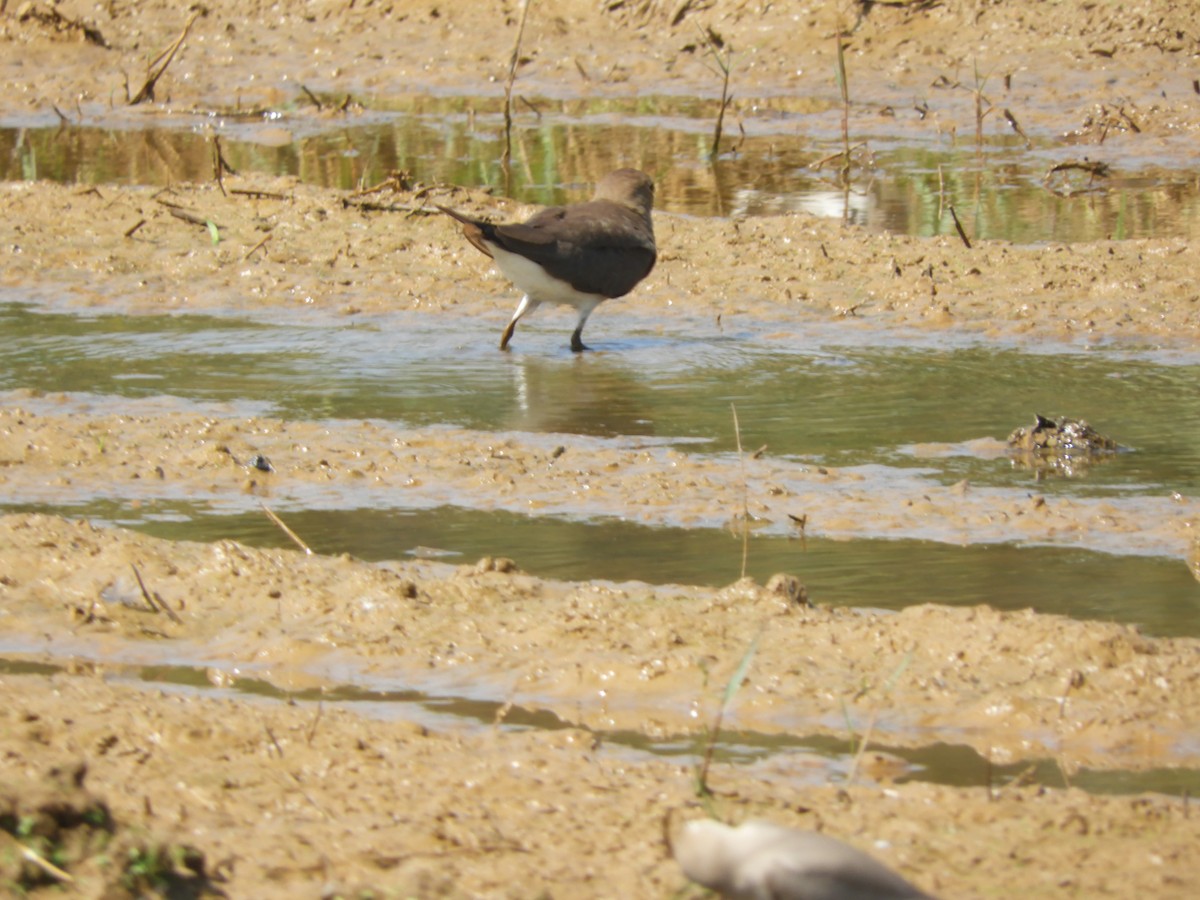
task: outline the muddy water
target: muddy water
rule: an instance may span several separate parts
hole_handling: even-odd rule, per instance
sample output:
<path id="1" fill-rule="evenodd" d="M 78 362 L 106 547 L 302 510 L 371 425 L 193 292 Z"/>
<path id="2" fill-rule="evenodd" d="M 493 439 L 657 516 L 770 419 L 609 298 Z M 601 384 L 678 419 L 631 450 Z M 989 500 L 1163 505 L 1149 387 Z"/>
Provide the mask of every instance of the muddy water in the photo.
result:
<path id="1" fill-rule="evenodd" d="M 824 334 L 816 324 L 782 332 L 673 319 L 671 338 L 661 336 L 662 321 L 623 313 L 619 323 L 606 325 L 602 310 L 595 318 L 594 354 L 571 355 L 562 337 L 563 315 L 550 310 L 522 325 L 522 343 L 509 355 L 482 349 L 506 312 L 499 308 L 493 322 L 464 321 L 459 328 L 422 316 L 357 317 L 351 320 L 273 312 L 270 319 L 201 315 L 156 316 L 84 315 L 0 302 L 0 326 L 8 338 L 0 350 L 0 373 L 6 385 L 44 392 L 80 392 L 114 398 L 168 397 L 183 401 L 239 403 L 242 410 L 291 419 L 378 419 L 413 427 L 447 424 L 479 429 L 614 437 L 632 435 L 705 452 L 730 453 L 737 447 L 731 407 L 736 407 L 744 449 L 813 465 L 897 467 L 945 484 L 968 478 L 975 484 L 1084 496 L 1157 497 L 1190 490 L 1200 478 L 1200 356 L 1173 351 L 1061 347 L 1033 352 L 929 335 L 908 337 L 871 332 L 849 346 L 845 330 Z M 1007 459 L 1000 444 L 1014 427 L 1031 423 L 1035 414 L 1083 417 L 1127 449 L 1065 478 L 1042 478 Z"/>
<path id="2" fill-rule="evenodd" d="M 179 665 L 108 666 L 106 678 L 113 682 L 149 686 L 169 693 L 249 698 L 260 701 L 344 707 L 376 719 L 413 721 L 429 728 L 456 730 L 501 728 L 505 731 L 579 729 L 577 724 L 564 721 L 550 712 L 493 700 L 427 693 L 417 689 L 390 689 L 359 684 L 308 690 L 288 690 L 252 677 L 224 677 L 224 686 L 214 686 L 212 670 Z M 1081 788 L 1095 794 L 1129 794 L 1149 791 L 1185 796 L 1200 790 L 1200 771 L 1185 768 L 1151 769 L 1136 772 L 1078 769 L 1067 779 L 1056 760 L 1044 759 L 1005 765 L 991 762 L 966 745 L 939 742 L 920 747 L 892 747 L 876 741 L 865 765 L 859 760 L 860 776 L 899 783 L 920 782 L 966 787 L 1003 785 L 1016 779 L 1030 779 L 1047 786 Z M 856 764 L 857 748 L 853 741 L 828 735 L 767 734 L 727 728 L 711 753 L 714 763 L 754 767 L 765 781 L 779 780 L 790 787 L 844 782 Z M 698 734 L 655 738 L 633 730 L 592 730 L 596 743 L 635 761 L 648 756 L 673 759 L 688 765 L 697 765 L 707 752 L 707 738 Z M 0 674 L 48 676 L 63 670 L 57 664 L 0 658 Z"/>
<path id="3" fill-rule="evenodd" d="M 82 315 L 11 302 L 0 308 L 0 324 L 8 338 L 0 350 L 0 379 L 14 387 L 86 396 L 92 409 L 119 411 L 128 400 L 154 398 L 168 406 L 207 405 L 294 420 L 379 420 L 416 428 L 449 424 L 489 431 L 544 433 L 568 446 L 573 435 L 640 440 L 728 458 L 737 451 L 730 406 L 736 404 L 744 447 L 781 458 L 798 472 L 827 464 L 853 470 L 868 491 L 909 484 L 947 485 L 962 481 L 1008 494 L 1103 498 L 1118 514 L 1151 514 L 1149 506 L 1200 481 L 1200 361 L 1175 351 L 1060 347 L 1034 352 L 927 336 L 863 335 L 856 344 L 824 338 L 819 327 L 785 335 L 684 321 L 667 340 L 652 319 L 622 317 L 620 335 L 593 339 L 598 352 L 580 357 L 565 351 L 554 315 L 534 320 L 511 355 L 485 351 L 488 323 L 463 322 L 461 329 L 417 317 L 357 317 L 352 321 L 279 313 L 271 317 Z M 1157 634 L 1200 635 L 1200 604 L 1194 580 L 1166 546 L 1071 535 L 1058 547 L 1026 547 L 1010 543 L 953 546 L 928 540 L 979 540 L 911 530 L 900 540 L 823 541 L 781 516 L 755 523 L 747 570 L 763 580 L 777 570 L 799 573 L 816 602 L 898 609 L 924 601 L 1040 611 L 1136 623 Z M 369 489 L 344 488 L 282 499 L 276 506 L 315 549 L 376 560 L 442 553 L 468 561 L 487 554 L 513 557 L 526 571 L 559 578 L 725 585 L 740 574 L 740 541 L 730 529 L 645 526 L 591 518 L 566 521 L 471 509 L 468 497 L 389 508 Z M 59 489 L 55 499 L 6 498 L 7 510 L 55 509 L 183 540 L 234 538 L 261 546 L 284 541 L 250 497 L 206 500 L 163 497 L 131 505 L 118 497 Z M 1067 476 L 1042 477 L 1007 458 L 1001 439 L 1035 412 L 1086 417 L 1128 449 Z M 1019 589 L 997 573 L 1024 572 Z M 711 523 L 722 522 L 729 511 L 712 510 Z"/>
<path id="4" fill-rule="evenodd" d="M 185 116 L 147 128 L 140 122 L 0 128 L 0 178 L 103 184 L 161 184 L 212 180 L 213 136 L 221 137 L 224 157 L 236 172 L 295 176 L 307 183 L 350 190 L 380 183 L 399 171 L 418 181 L 485 186 L 527 202 L 546 204 L 574 200 L 581 182 L 625 163 L 652 170 L 659 184 L 658 209 L 698 215 L 743 216 L 802 211 L 881 231 L 924 236 L 955 233 L 951 206 L 970 237 L 1006 239 L 1022 243 L 1190 235 L 1200 230 L 1200 185 L 1176 154 L 1140 150 L 1137 156 L 1101 147 L 1080 148 L 1054 134 L 1031 134 L 1028 143 L 1005 126 L 989 128 L 979 142 L 924 124 L 915 110 L 863 116 L 857 124 L 855 160 L 847 183 L 828 160 L 841 146 L 828 111 L 815 102 L 763 101 L 712 163 L 710 104 L 690 98 L 647 97 L 635 103 L 611 101 L 545 103 L 519 117 L 512 170 L 500 168 L 502 124 L 493 98 L 412 99 L 391 110 L 387 101 L 335 122 L 284 110 L 254 115 Z M 1102 178 L 1078 169 L 1050 170 L 1083 159 L 1112 165 Z"/>
<path id="5" fill-rule="evenodd" d="M 750 541 L 746 572 L 762 583 L 781 570 L 801 576 L 812 602 L 840 606 L 897 610 L 927 601 L 956 607 L 983 604 L 1002 610 L 1030 609 L 1080 618 L 1137 624 L 1147 635 L 1200 636 L 1200 599 L 1194 579 L 1178 560 L 1155 556 L 1123 556 L 1072 549 L 991 544 L 957 546 L 921 540 L 833 540 L 757 534 Z M 741 574 L 741 538 L 735 533 L 713 529 L 655 528 L 624 522 L 578 522 L 448 507 L 421 510 L 371 509 L 287 510 L 287 522 L 315 551 L 330 554 L 349 553 L 364 560 L 379 561 L 416 557 L 466 564 L 485 556 L 508 556 L 531 574 L 558 579 L 723 586 Z M 50 512 L 133 529 L 167 539 L 210 541 L 229 539 L 258 547 L 289 546 L 288 540 L 256 507 L 242 514 L 194 503 L 130 503 L 98 501 L 59 507 L 0 504 L 4 512 Z M 1007 575 L 1022 572 L 1016 585 Z"/>

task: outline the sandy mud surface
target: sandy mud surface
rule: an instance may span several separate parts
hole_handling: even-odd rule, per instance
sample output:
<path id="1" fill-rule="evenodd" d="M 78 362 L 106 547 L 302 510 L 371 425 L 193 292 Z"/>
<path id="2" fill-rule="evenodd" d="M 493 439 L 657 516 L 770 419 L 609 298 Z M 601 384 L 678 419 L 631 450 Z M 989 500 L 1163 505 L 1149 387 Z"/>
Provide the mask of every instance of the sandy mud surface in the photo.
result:
<path id="1" fill-rule="evenodd" d="M 33 513 L 0 517 L 0 886 L 0 891 L 54 893 L 69 878 L 83 896 L 135 896 L 155 890 L 198 896 L 694 897 L 665 851 L 664 818 L 698 815 L 694 764 L 633 750 L 637 741 L 702 735 L 748 646 L 757 652 L 725 725 L 769 735 L 857 734 L 891 747 L 964 744 L 997 766 L 1053 760 L 1067 784 L 1081 771 L 1200 768 L 1200 640 L 1149 638 L 1128 627 L 1041 615 L 921 605 L 896 614 L 806 606 L 794 577 L 713 589 L 543 581 L 497 558 L 457 568 L 424 561 L 373 565 L 349 558 L 161 540 Z M 754 516 L 808 515 L 813 533 L 834 536 L 933 534 L 944 540 L 1056 540 L 1153 548 L 1200 569 L 1196 497 L 1176 496 L 1129 511 L 1095 501 L 1000 495 L 968 486 L 857 491 L 853 473 L 797 466 L 765 455 L 747 465 L 629 441 L 290 421 L 137 404 L 124 411 L 0 386 L 0 489 L 13 504 L 60 504 L 90 497 L 312 502 L 360 491 L 393 504 L 455 502 L 534 515 L 623 516 L 649 523 L 718 527 L 746 483 Z M 0 184 L 0 284 L 44 305 L 135 314 L 312 309 L 338 317 L 426 315 L 478 335 L 480 352 L 492 352 L 513 299 L 433 203 L 504 217 L 524 209 L 462 186 L 410 185 L 364 199 L 288 180 L 230 176 L 218 184 L 84 188 L 36 183 Z M 632 297 L 606 305 L 595 319 L 643 315 L 704 335 L 744 321 L 786 340 L 814 322 L 855 330 L 921 330 L 1031 345 L 1123 346 L 1193 354 L 1200 332 L 1197 250 L 1185 238 L 1032 247 L 865 234 L 799 215 L 723 221 L 658 215 L 659 268 Z M 293 103 L 305 87 L 332 94 L 500 93 L 520 8 L 451 2 L 205 4 L 149 104 L 123 105 L 191 15 L 174 4 L 0 3 L 0 109 L 14 121 L 154 122 L 177 112 Z M 905 762 L 868 749 L 846 775 L 798 754 L 710 771 L 711 811 L 729 821 L 756 816 L 832 833 L 876 854 L 924 888 L 945 897 L 1192 897 L 1200 818 L 1180 797 L 1095 795 L 1006 777 L 974 788 L 904 782 Z M 1145 155 L 1200 129 L 1200 98 L 1193 89 L 1200 17 L 1192 4 L 949 4 L 854 7 L 849 63 L 877 106 L 910 104 L 940 77 L 968 80 L 976 60 L 1003 60 L 1026 121 Z M 530 96 L 637 95 L 640 86 L 709 98 L 718 87 L 699 49 L 699 24 L 739 50 L 739 97 L 831 96 L 835 4 L 568 3 L 530 13 L 519 85 Z M 253 683 L 310 697 L 356 680 L 490 703 L 491 720 L 477 725 L 306 699 L 292 703 L 239 690 Z M 138 673 L 166 665 L 203 672 L 211 687 L 147 685 Z M 270 475 L 242 464 L 257 452 L 273 460 Z M 296 116 L 351 117 L 351 109 L 296 112 Z M 518 728 L 518 712 L 557 727 Z M 219 244 L 195 221 L 220 223 Z"/>

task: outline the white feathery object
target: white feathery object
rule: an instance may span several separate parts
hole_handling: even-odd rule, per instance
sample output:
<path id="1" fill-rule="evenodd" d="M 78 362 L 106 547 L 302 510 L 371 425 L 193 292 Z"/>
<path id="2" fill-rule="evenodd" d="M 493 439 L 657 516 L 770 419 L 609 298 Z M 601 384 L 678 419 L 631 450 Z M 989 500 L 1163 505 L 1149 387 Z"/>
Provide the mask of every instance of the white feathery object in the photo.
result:
<path id="1" fill-rule="evenodd" d="M 671 844 L 675 857 L 687 878 L 731 900 L 932 900 L 931 897 L 866 853 L 827 835 L 785 827 L 762 821 L 748 821 L 735 828 L 710 819 L 688 821 Z"/>

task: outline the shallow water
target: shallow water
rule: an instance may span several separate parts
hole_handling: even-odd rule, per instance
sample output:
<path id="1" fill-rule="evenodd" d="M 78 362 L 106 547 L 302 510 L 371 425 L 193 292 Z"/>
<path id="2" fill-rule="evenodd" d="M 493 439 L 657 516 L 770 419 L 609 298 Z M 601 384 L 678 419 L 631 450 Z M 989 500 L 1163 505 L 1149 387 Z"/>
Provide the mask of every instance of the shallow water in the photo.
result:
<path id="1" fill-rule="evenodd" d="M 827 159 L 841 148 L 828 108 L 815 101 L 761 101 L 728 137 L 715 163 L 710 158 L 712 104 L 690 98 L 646 97 L 631 101 L 542 101 L 518 112 L 512 168 L 500 167 L 502 123 L 495 98 L 375 98 L 362 113 L 334 120 L 296 109 L 174 117 L 153 127 L 108 115 L 98 124 L 36 122 L 0 128 L 0 179 L 41 179 L 80 184 L 162 184 L 212 180 L 213 136 L 221 137 L 224 156 L 236 172 L 294 176 L 305 182 L 348 190 L 381 183 L 399 171 L 417 181 L 486 186 L 524 201 L 545 204 L 577 200 L 590 182 L 622 164 L 641 167 L 656 177 L 659 210 L 698 215 L 741 216 L 803 211 L 880 231 L 917 235 L 955 234 L 952 206 L 970 238 L 1005 239 L 1024 243 L 1196 235 L 1200 230 L 1200 189 L 1188 148 L 1142 144 L 1136 149 L 1077 145 L 1056 134 L 1032 132 L 1028 145 L 997 118 L 978 146 L 922 119 L 916 110 L 857 111 L 854 163 L 847 181 Z M 1051 175 L 1052 166 L 1084 159 L 1112 164 L 1108 176 L 1097 178 L 1071 170 Z"/>
<path id="2" fill-rule="evenodd" d="M 76 315 L 18 303 L 0 304 L 0 383 L 41 392 L 75 392 L 93 413 L 126 412 L 142 401 L 169 408 L 206 406 L 295 420 L 376 420 L 414 428 L 453 424 L 489 431 L 546 433 L 569 448 L 572 435 L 676 444 L 693 454 L 736 452 L 730 405 L 736 403 L 743 443 L 801 468 L 825 464 L 854 468 L 866 490 L 970 480 L 975 489 L 1101 499 L 1130 513 L 1200 484 L 1200 355 L 1068 350 L 1036 352 L 928 338 L 905 343 L 893 335 L 859 333 L 848 346 L 843 332 L 808 329 L 793 342 L 748 331 L 722 337 L 700 334 L 709 324 L 687 323 L 669 340 L 622 318 L 623 336 L 581 356 L 540 346 L 562 337 L 533 324 L 525 333 L 529 351 L 462 353 L 479 345 L 488 323 L 466 322 L 460 330 L 420 316 L 352 320 L 271 313 L 273 323 L 236 316 Z M 894 608 L 925 601 L 1021 608 L 1139 624 L 1156 634 L 1200 635 L 1200 592 L 1185 565 L 1139 535 L 1067 537 L 1070 546 L 1034 548 L 1007 543 L 960 546 L 927 540 L 962 541 L 930 530 L 878 540 L 828 541 L 816 524 L 805 541 L 782 515 L 753 533 L 747 570 L 761 580 L 780 570 L 800 574 L 816 603 Z M 717 509 L 707 527 L 648 527 L 617 520 L 538 518 L 460 508 L 447 500 L 384 499 L 367 488 L 305 493 L 301 485 L 291 499 L 273 505 L 314 549 L 374 560 L 401 559 L 423 545 L 469 563 L 483 555 L 511 556 L 527 572 L 565 579 L 727 584 L 740 574 L 740 546 Z M 284 540 L 252 498 L 145 498 L 131 506 L 119 496 L 56 489 L 54 498 L 6 497 L 2 508 L 83 515 L 176 539 L 234 539 L 277 546 Z M 1000 440 L 1035 412 L 1085 417 L 1129 449 L 1073 478 L 1042 478 L 1016 465 L 1000 451 Z M 704 355 L 687 349 L 703 339 Z"/>
<path id="3" fill-rule="evenodd" d="M 565 721 L 551 713 L 506 702 L 427 693 L 416 689 L 375 689 L 359 684 L 323 689 L 288 691 L 253 677 L 236 677 L 230 686 L 214 687 L 207 670 L 183 665 L 106 666 L 107 679 L 175 692 L 260 699 L 264 701 L 347 707 L 363 715 L 384 719 L 402 719 L 440 729 L 501 727 L 505 730 L 555 730 L 582 727 Z M 1043 759 L 1006 765 L 993 764 L 968 746 L 941 742 L 917 748 L 887 746 L 885 738 L 872 742 L 871 751 L 894 757 L 887 769 L 898 783 L 911 781 L 960 786 L 1000 788 L 1014 781 L 1060 787 L 1074 786 L 1100 794 L 1131 794 L 1149 791 L 1189 796 L 1200 790 L 1200 771 L 1191 769 L 1152 769 L 1138 772 L 1081 770 L 1067 777 L 1055 760 Z M 711 753 L 714 765 L 759 765 L 763 779 L 784 779 L 789 785 L 838 783 L 850 779 L 858 749 L 855 741 L 819 734 L 807 736 L 763 733 L 724 728 Z M 599 748 L 636 758 L 646 756 L 672 759 L 686 765 L 699 766 L 708 749 L 706 736 L 652 737 L 634 730 L 591 730 Z M 0 674 L 50 676 L 63 670 L 57 664 L 0 656 Z M 858 782 L 873 780 L 869 770 L 853 773 Z"/>
<path id="4" fill-rule="evenodd" d="M 709 324 L 678 320 L 671 338 L 660 336 L 657 321 L 622 312 L 619 337 L 607 337 L 597 322 L 593 354 L 570 354 L 554 314 L 534 319 L 524 328 L 522 344 L 507 354 L 485 351 L 494 323 L 473 319 L 450 328 L 442 317 L 398 314 L 350 319 L 273 312 L 267 317 L 80 315 L 2 301 L 17 294 L 0 289 L 0 383 L 16 388 L 99 395 L 93 406 L 103 410 L 105 397 L 131 400 L 165 397 L 186 401 L 240 403 L 257 414 L 296 420 L 380 420 L 412 427 L 451 424 L 474 429 L 613 437 L 634 435 L 703 452 L 730 453 L 736 449 L 731 405 L 736 406 L 742 442 L 748 451 L 765 446 L 770 456 L 816 464 L 898 468 L 947 484 L 966 478 L 976 485 L 1034 489 L 1042 493 L 1125 498 L 1190 493 L 1200 481 L 1200 354 L 1081 350 L 1031 352 L 930 336 L 912 338 L 802 326 L 787 340 L 747 328 L 721 334 Z M 1085 478 L 1042 478 L 1000 456 L 979 453 L 970 442 L 1005 438 L 1016 426 L 1032 424 L 1035 413 L 1084 419 L 1128 449 L 1090 467 Z"/>
<path id="5" fill-rule="evenodd" d="M 1071 548 L 983 544 L 960 546 L 920 540 L 859 539 L 848 541 L 755 534 L 750 541 L 746 572 L 763 584 L 778 571 L 800 576 L 814 604 L 899 610 L 922 602 L 964 607 L 985 604 L 1001 610 L 1029 609 L 1079 618 L 1137 624 L 1147 634 L 1200 637 L 1200 589 L 1182 562 L 1159 556 L 1120 556 Z M 449 507 L 422 510 L 350 509 L 287 511 L 287 523 L 316 552 L 332 555 L 347 553 L 370 562 L 426 557 L 453 564 L 472 564 L 482 556 L 509 556 L 530 575 L 567 580 L 725 586 L 741 576 L 741 536 L 717 529 L 652 527 L 626 522 L 577 522 Z M 0 510 L 50 512 L 133 529 L 170 540 L 213 541 L 227 539 L 258 547 L 292 547 L 291 543 L 258 508 L 237 515 L 187 503 L 143 503 L 134 508 L 122 503 L 100 501 L 63 507 L 0 505 Z"/>

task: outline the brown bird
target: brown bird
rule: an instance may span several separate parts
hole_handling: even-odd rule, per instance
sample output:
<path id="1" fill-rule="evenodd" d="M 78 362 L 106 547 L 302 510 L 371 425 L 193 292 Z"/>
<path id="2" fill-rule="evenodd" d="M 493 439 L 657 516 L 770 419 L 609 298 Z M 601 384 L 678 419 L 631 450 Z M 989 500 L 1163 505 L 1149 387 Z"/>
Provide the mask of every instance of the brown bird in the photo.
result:
<path id="1" fill-rule="evenodd" d="M 654 193 L 653 181 L 642 171 L 623 167 L 598 181 L 592 201 L 567 206 L 545 208 L 524 222 L 498 225 L 470 218 L 443 206 L 437 208 L 460 222 L 469 243 L 494 260 L 498 268 L 524 294 L 502 336 L 499 349 L 506 349 L 519 319 L 545 302 L 574 306 L 580 314 L 571 339 L 571 351 L 587 350 L 580 336 L 591 311 L 604 300 L 623 296 L 650 273 L 657 259 L 651 217 Z"/>

